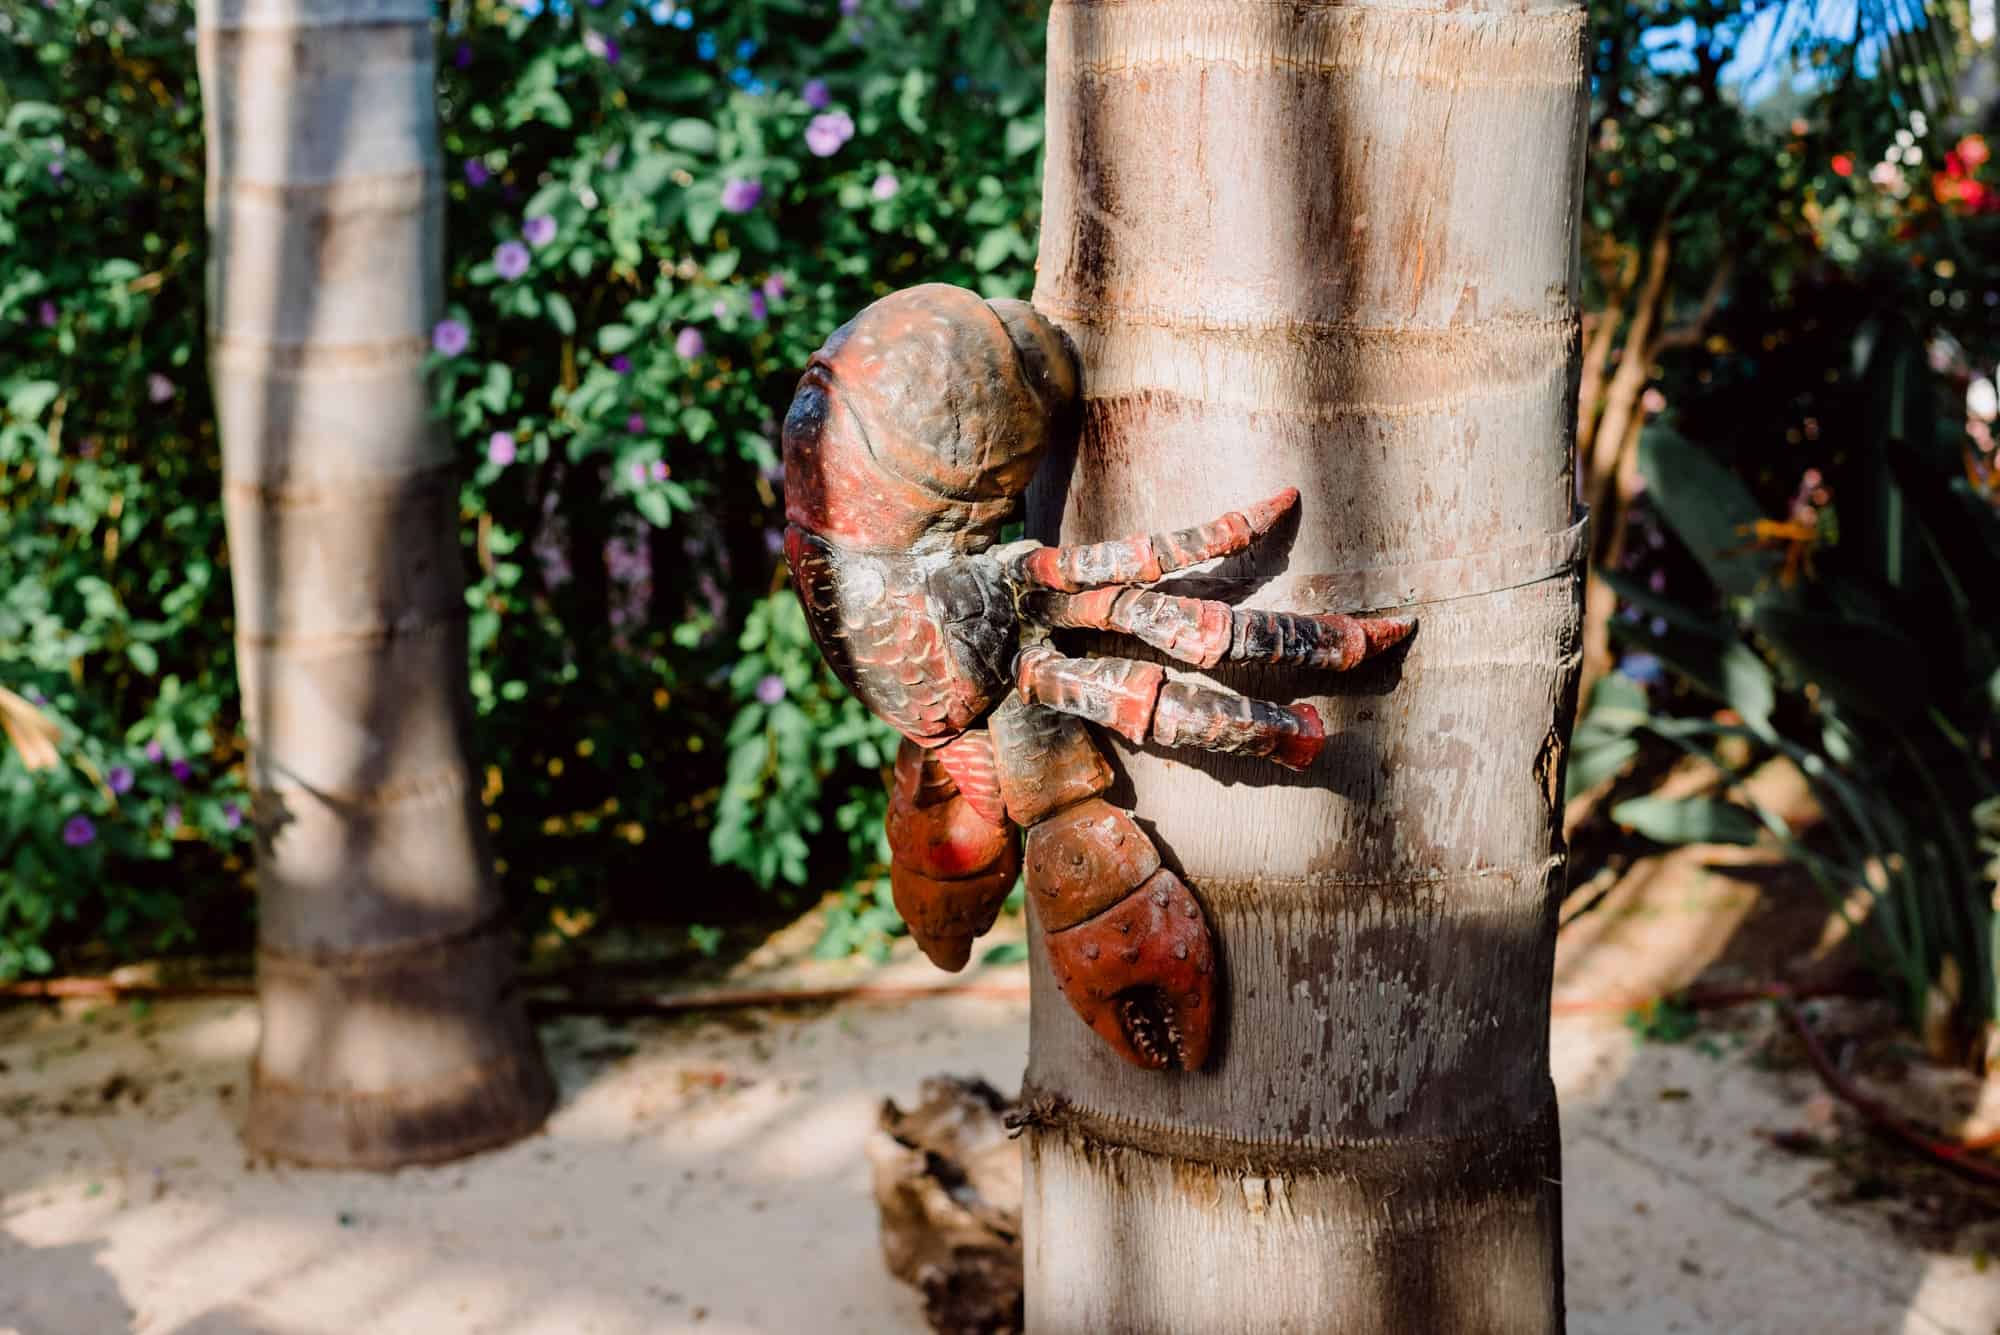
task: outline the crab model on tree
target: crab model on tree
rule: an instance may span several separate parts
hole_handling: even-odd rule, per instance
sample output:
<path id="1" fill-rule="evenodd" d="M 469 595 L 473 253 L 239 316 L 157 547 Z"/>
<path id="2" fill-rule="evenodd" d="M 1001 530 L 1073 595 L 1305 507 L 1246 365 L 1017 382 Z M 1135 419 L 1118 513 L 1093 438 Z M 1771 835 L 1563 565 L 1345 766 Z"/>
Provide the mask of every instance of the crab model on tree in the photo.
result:
<path id="1" fill-rule="evenodd" d="M 1078 1014 L 1123 1057 L 1141 1067 L 1198 1069 L 1207 1059 L 1216 1001 L 1215 952 L 1202 909 L 1130 814 L 1102 799 L 1113 775 L 1083 721 L 1109 727 L 1135 742 L 1264 756 L 1296 770 L 1311 766 L 1325 742 L 1321 720 L 1311 705 L 1279 705 L 1168 677 L 1159 665 L 1124 658 L 1068 658 L 1049 642 L 1053 627 L 1121 631 L 1193 666 L 1260 660 L 1343 671 L 1409 635 L 1413 621 L 1251 610 L 1136 587 L 1249 546 L 1298 501 L 1292 488 L 1198 527 L 1083 546 L 995 545 L 1049 445 L 1076 430 L 1079 372 L 1064 336 L 1023 301 L 986 301 L 968 290 L 932 283 L 888 295 L 842 326 L 809 361 L 784 424 L 788 566 L 816 642 L 843 683 L 902 735 L 888 816 L 894 901 L 926 955 L 950 971 L 966 964 L 972 940 L 990 927 L 1024 862 L 1016 827 L 1025 830 L 1027 883 L 1058 985 Z"/>

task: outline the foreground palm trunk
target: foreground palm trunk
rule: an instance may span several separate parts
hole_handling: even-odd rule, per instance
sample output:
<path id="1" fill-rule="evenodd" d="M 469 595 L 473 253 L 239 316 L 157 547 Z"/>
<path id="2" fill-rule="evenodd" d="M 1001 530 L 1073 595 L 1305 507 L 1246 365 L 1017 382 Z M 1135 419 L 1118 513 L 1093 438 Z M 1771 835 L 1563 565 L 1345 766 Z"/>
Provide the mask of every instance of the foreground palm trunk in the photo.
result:
<path id="1" fill-rule="evenodd" d="M 1301 485 L 1297 533 L 1207 582 L 1256 606 L 1318 612 L 1410 607 L 1420 624 L 1405 653 L 1337 679 L 1264 666 L 1216 673 L 1246 695 L 1310 700 L 1328 721 L 1326 756 L 1301 776 L 1246 762 L 1116 746 L 1130 800 L 1212 916 L 1226 991 L 1220 1046 L 1207 1071 L 1160 1076 L 1120 1063 L 1075 1020 L 1038 957 L 1027 1092 L 1026 1228 L 1028 1327 L 1037 1332 L 1544 1332 L 1562 1327 L 1559 1140 L 1547 1044 L 1555 901 L 1564 884 L 1559 797 L 1576 668 L 1580 567 L 1571 464 L 1578 337 L 1573 301 L 1584 98 L 1583 12 L 1572 4 L 1471 5 L 1056 2 L 1049 41 L 1047 180 L 1036 306 L 1074 337 L 1084 370 L 1086 432 L 1074 460 L 1031 500 L 1031 532 L 1072 542 L 1179 527 L 1230 498 Z"/>
<path id="2" fill-rule="evenodd" d="M 246 1135 L 253 1148 L 309 1164 L 377 1168 L 447 1158 L 514 1138 L 540 1124 L 554 1095 L 513 983 L 513 965 L 469 758 L 463 579 L 456 543 L 456 481 L 447 437 L 430 419 L 422 365 L 428 333 L 440 312 L 442 185 L 436 136 L 429 0 L 202 0 L 198 51 L 208 127 L 211 361 L 221 431 L 242 693 L 251 742 L 259 859 L 261 1037 Z"/>

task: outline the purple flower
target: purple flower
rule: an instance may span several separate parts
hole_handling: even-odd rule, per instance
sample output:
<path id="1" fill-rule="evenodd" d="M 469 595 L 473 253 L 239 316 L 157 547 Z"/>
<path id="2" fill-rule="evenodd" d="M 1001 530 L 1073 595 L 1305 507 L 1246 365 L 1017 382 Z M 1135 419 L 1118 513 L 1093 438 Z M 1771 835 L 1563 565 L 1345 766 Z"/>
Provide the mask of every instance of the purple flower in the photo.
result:
<path id="1" fill-rule="evenodd" d="M 170 772 L 175 780 L 182 783 L 188 782 L 192 776 L 192 767 L 189 762 L 184 759 L 175 759 L 170 764 Z"/>
<path id="2" fill-rule="evenodd" d="M 164 749 L 160 741 L 154 740 L 148 743 L 144 749 L 145 758 L 151 762 L 157 763 L 164 757 Z"/>
<path id="3" fill-rule="evenodd" d="M 630 465 L 628 470 L 634 486 L 641 486 L 646 482 L 647 471 L 643 461 L 634 460 Z"/>
<path id="4" fill-rule="evenodd" d="M 531 260 L 528 248 L 519 241 L 509 240 L 500 244 L 494 251 L 493 260 L 496 272 L 505 280 L 511 281 L 522 276 L 529 267 Z"/>
<path id="5" fill-rule="evenodd" d="M 871 187 L 871 194 L 877 201 L 885 201 L 894 197 L 899 191 L 900 185 L 897 177 L 890 173 L 884 172 L 877 175 Z"/>
<path id="6" fill-rule="evenodd" d="M 776 302 L 782 299 L 786 292 L 786 284 L 782 275 L 774 273 L 766 278 L 762 285 L 762 293 L 770 302 Z"/>
<path id="7" fill-rule="evenodd" d="M 181 825 L 181 810 L 177 804 L 170 804 L 164 808 L 162 815 L 162 824 L 165 831 L 172 832 Z"/>
<path id="8" fill-rule="evenodd" d="M 801 91 L 802 98 L 813 111 L 824 111 L 831 103 L 831 93 L 826 81 L 816 78 L 806 82 Z"/>
<path id="9" fill-rule="evenodd" d="M 134 772 L 127 766 L 113 766 L 106 773 L 106 783 L 114 794 L 122 795 L 130 791 L 134 782 Z"/>
<path id="10" fill-rule="evenodd" d="M 860 0 L 839 0 L 839 8 L 842 16 L 852 16 L 857 13 L 860 7 Z"/>
<path id="11" fill-rule="evenodd" d="M 56 179 L 61 179 L 65 171 L 65 164 L 58 158 L 49 163 L 47 169 L 49 176 Z"/>
<path id="12" fill-rule="evenodd" d="M 609 64 L 617 64 L 621 56 L 621 52 L 617 43 L 594 30 L 584 33 L 583 44 L 586 51 L 605 60 Z"/>
<path id="13" fill-rule="evenodd" d="M 77 815 L 70 818 L 63 827 L 63 837 L 65 844 L 71 847 L 82 847 L 94 841 L 97 833 L 94 824 L 87 816 Z"/>
<path id="14" fill-rule="evenodd" d="M 176 392 L 173 382 L 165 375 L 155 372 L 148 375 L 148 397 L 155 404 L 164 403 L 172 399 Z"/>
<path id="15" fill-rule="evenodd" d="M 553 218 L 545 215 L 538 215 L 526 219 L 522 227 L 523 236 L 530 245 L 539 248 L 546 245 L 556 237 L 557 227 Z"/>
<path id="16" fill-rule="evenodd" d="M 808 148 L 815 156 L 826 157 L 833 155 L 853 136 L 855 129 L 852 119 L 844 112 L 828 112 L 813 117 L 803 134 Z"/>
<path id="17" fill-rule="evenodd" d="M 670 475 L 670 468 L 665 462 L 656 460 L 651 463 L 648 470 L 650 477 L 656 481 L 665 481 Z"/>
<path id="18" fill-rule="evenodd" d="M 764 189 L 760 182 L 733 177 L 725 182 L 721 192 L 721 206 L 725 211 L 735 214 L 745 213 L 754 208 L 763 196 Z"/>
<path id="19" fill-rule="evenodd" d="M 756 698 L 767 706 L 774 705 L 786 697 L 786 688 L 783 681 L 777 674 L 767 674 L 760 679 L 755 688 Z"/>
<path id="20" fill-rule="evenodd" d="M 44 328 L 53 328 L 58 323 L 59 313 L 58 308 L 52 300 L 46 299 L 40 302 L 38 309 L 38 321 Z"/>
<path id="21" fill-rule="evenodd" d="M 685 360 L 696 360 L 705 354 L 705 341 L 699 329 L 689 326 L 680 330 L 676 337 L 675 346 L 676 353 Z"/>
<path id="22" fill-rule="evenodd" d="M 432 346 L 438 352 L 448 357 L 455 357 L 465 352 L 469 344 L 469 330 L 464 323 L 453 317 L 436 323 L 432 332 Z"/>
<path id="23" fill-rule="evenodd" d="M 487 451 L 488 460 L 499 467 L 504 467 L 512 463 L 517 456 L 517 442 L 511 434 L 503 431 L 496 431 L 490 436 Z"/>
<path id="24" fill-rule="evenodd" d="M 630 372 L 632 365 L 630 358 L 624 354 L 614 356 L 610 364 L 614 372 L 622 375 Z"/>
<path id="25" fill-rule="evenodd" d="M 645 418 L 641 414 L 633 413 L 627 418 L 626 427 L 629 434 L 636 435 L 643 434 L 646 428 Z"/>
<path id="26" fill-rule="evenodd" d="M 234 831 L 241 826 L 243 818 L 243 813 L 238 805 L 232 802 L 224 805 L 222 812 L 222 819 L 225 829 Z"/>
<path id="27" fill-rule="evenodd" d="M 456 48 L 454 55 L 454 62 L 457 68 L 463 69 L 467 68 L 472 64 L 473 56 L 470 46 L 465 43 L 460 43 Z"/>
<path id="28" fill-rule="evenodd" d="M 467 159 L 463 166 L 464 175 L 469 185 L 475 188 L 483 187 L 490 181 L 490 172 L 484 164 L 477 159 Z"/>
<path id="29" fill-rule="evenodd" d="M 762 292 L 753 289 L 749 294 L 748 303 L 751 314 L 754 319 L 761 322 L 768 317 L 768 304 Z"/>
<path id="30" fill-rule="evenodd" d="M 718 299 L 711 305 L 711 314 L 717 321 L 724 319 L 728 313 L 728 307 L 725 301 Z"/>

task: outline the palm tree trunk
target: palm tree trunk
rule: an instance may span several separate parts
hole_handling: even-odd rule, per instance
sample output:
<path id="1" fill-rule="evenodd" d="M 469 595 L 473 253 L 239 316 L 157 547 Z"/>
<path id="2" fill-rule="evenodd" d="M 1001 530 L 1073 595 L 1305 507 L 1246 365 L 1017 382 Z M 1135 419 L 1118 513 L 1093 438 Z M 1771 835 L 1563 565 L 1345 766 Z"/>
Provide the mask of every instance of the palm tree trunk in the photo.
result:
<path id="1" fill-rule="evenodd" d="M 554 1092 L 513 984 L 513 962 L 469 753 L 463 574 L 456 541 L 458 488 L 448 437 L 431 419 L 422 359 L 442 305 L 442 185 L 433 93 L 434 63 L 429 0 L 202 0 L 196 22 L 208 134 L 211 364 L 220 421 L 242 696 L 252 752 L 260 898 L 259 994 L 263 1021 L 246 1136 L 253 1149 L 309 1164 L 379 1168 L 452 1157 L 523 1135 L 545 1117 Z"/>
<path id="2" fill-rule="evenodd" d="M 1584 12 L 1569 1 L 1446 8 L 1393 3 L 1055 0 L 1049 45 L 1047 177 L 1036 306 L 1071 333 L 1085 366 L 1086 430 L 1077 454 L 1031 497 L 1030 531 L 1074 542 L 1169 528 L 1294 483 L 1305 493 L 1296 534 L 1208 581 L 1256 606 L 1314 611 L 1411 606 L 1421 622 L 1406 654 L 1337 679 L 1257 666 L 1216 675 L 1244 693 L 1317 704 L 1334 735 L 1314 772 L 1114 746 L 1132 806 L 1209 909 L 1224 960 L 1225 1042 L 1208 1071 L 1162 1077 L 1117 1062 L 1068 1011 L 1038 956 L 1027 1089 L 1026 1290 L 1030 1330 L 1049 1332 L 1544 1332 L 1562 1328 L 1559 1140 L 1547 1042 L 1556 903 L 1565 882 L 1560 796 L 1577 661 L 1582 537 L 1572 499 L 1579 332 L 1574 308 L 1585 101 Z"/>

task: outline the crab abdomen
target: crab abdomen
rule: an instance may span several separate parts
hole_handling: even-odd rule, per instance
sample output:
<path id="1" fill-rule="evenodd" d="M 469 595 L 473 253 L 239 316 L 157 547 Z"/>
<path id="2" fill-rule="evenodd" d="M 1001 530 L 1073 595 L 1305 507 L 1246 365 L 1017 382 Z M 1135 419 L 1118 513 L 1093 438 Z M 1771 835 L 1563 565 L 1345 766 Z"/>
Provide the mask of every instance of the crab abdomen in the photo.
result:
<path id="1" fill-rule="evenodd" d="M 838 677 L 873 713 L 922 746 L 940 745 L 970 727 L 1006 689 L 1014 638 L 1013 615 L 992 562 L 962 561 L 929 568 L 909 557 L 848 551 L 794 524 L 786 532 L 786 551 L 791 577 L 813 638 Z"/>

